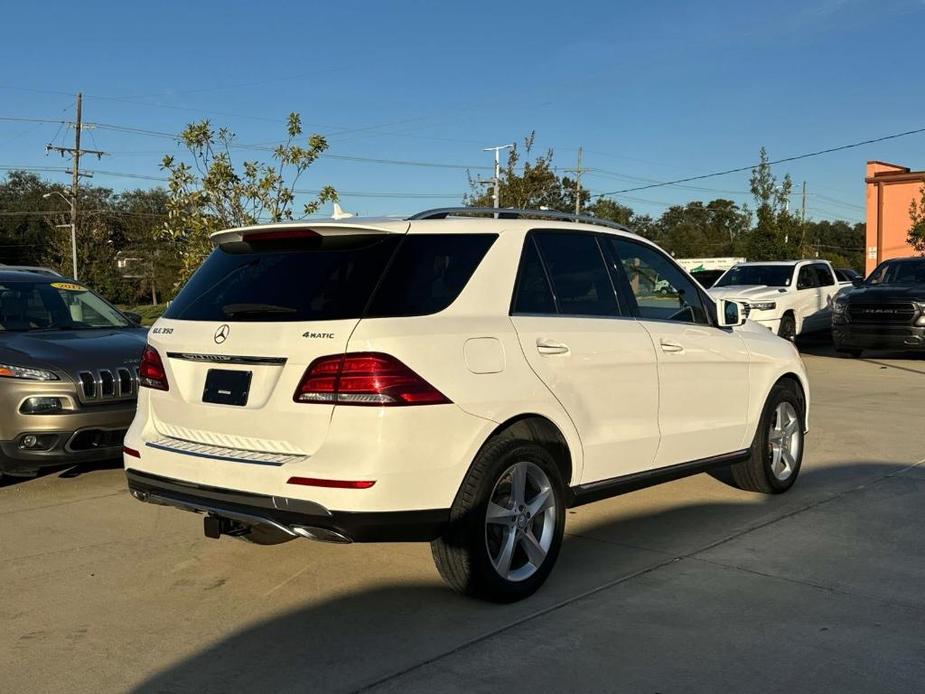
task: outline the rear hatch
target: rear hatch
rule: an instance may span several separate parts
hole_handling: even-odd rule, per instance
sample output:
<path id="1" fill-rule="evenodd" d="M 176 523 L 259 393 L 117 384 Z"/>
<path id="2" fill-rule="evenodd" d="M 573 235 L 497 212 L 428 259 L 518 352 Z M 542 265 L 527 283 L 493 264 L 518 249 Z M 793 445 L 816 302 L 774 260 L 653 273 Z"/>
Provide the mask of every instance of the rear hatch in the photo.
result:
<path id="1" fill-rule="evenodd" d="M 293 397 L 307 366 L 317 357 L 344 353 L 350 337 L 408 224 L 395 222 L 379 226 L 341 224 L 263 227 L 221 233 L 215 237 L 217 247 L 186 285 L 149 334 L 149 343 L 160 353 L 170 390 L 150 392 L 152 423 L 161 435 L 209 445 L 256 451 L 310 455 L 324 442 L 334 405 L 321 403 L 295 403 Z"/>

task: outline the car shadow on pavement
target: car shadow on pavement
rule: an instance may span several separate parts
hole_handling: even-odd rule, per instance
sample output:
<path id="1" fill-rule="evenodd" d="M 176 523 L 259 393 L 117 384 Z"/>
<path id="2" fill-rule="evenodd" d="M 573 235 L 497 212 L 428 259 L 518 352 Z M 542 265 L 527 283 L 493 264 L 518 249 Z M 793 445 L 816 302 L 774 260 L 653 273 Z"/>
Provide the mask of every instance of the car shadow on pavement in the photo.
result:
<path id="1" fill-rule="evenodd" d="M 774 498 L 708 486 L 722 483 L 700 475 L 698 483 L 714 500 L 704 504 L 665 503 L 665 496 L 642 501 L 655 509 L 621 514 L 621 497 L 597 503 L 597 511 L 568 521 L 566 540 L 557 566 L 546 585 L 534 597 L 513 605 L 492 605 L 456 595 L 434 579 L 376 585 L 305 606 L 258 623 L 231 634 L 147 679 L 135 690 L 143 693 L 193 691 L 357 691 L 495 635 L 540 615 L 554 613 L 567 603 L 586 601 L 591 594 L 626 582 L 627 608 L 639 601 L 640 585 L 631 581 L 733 537 L 742 536 L 834 498 L 886 480 L 907 466 L 895 463 L 857 462 L 807 470 L 791 493 Z M 735 593 L 745 598 L 744 612 L 767 600 L 767 596 L 749 594 L 755 574 L 728 571 Z M 567 653 L 548 654 L 547 668 L 557 673 L 552 681 L 562 682 L 569 669 Z M 667 649 L 701 648 L 684 635 L 683 616 L 679 616 L 678 639 L 658 646 Z M 473 688 L 469 689 L 462 673 L 453 688 L 491 692 L 492 688 L 473 670 Z M 794 659 L 818 669 L 829 655 L 819 653 L 793 653 Z M 583 640 L 601 637 L 579 627 L 566 638 L 578 649 Z M 734 637 L 743 624 L 720 628 L 731 649 L 739 648 Z M 873 532 L 859 519 L 846 530 L 859 536 Z M 834 547 L 832 562 L 844 562 L 848 572 L 852 557 Z M 766 657 L 751 641 L 739 655 L 750 649 L 753 664 Z M 584 673 L 573 673 L 575 690 L 581 690 Z M 721 601 L 723 588 L 716 587 L 708 595 Z M 615 622 L 622 619 L 622 606 L 612 614 Z M 711 609 L 687 603 L 686 610 Z M 312 596 L 312 586 L 304 583 L 305 596 Z M 670 484 L 694 484 L 697 477 Z M 631 638 L 622 642 L 622 648 L 633 647 Z M 627 507 L 641 509 L 638 500 Z M 532 657 L 523 652 L 512 659 Z M 512 661 L 512 672 L 522 666 Z M 640 658 L 653 656 L 640 650 Z M 633 657 L 621 651 L 622 660 Z"/>
<path id="2" fill-rule="evenodd" d="M 894 363 L 898 361 L 922 361 L 924 352 L 918 351 L 897 351 L 865 350 L 861 357 L 854 357 L 849 354 L 837 352 L 829 332 L 816 332 L 805 335 L 798 336 L 795 342 L 798 349 L 802 354 L 869 363 L 877 365 L 883 368 L 891 368 L 913 373 L 925 374 L 925 370 L 916 369 Z"/>
<path id="3" fill-rule="evenodd" d="M 77 464 L 54 466 L 40 469 L 36 475 L 23 477 L 7 475 L 0 476 L 0 488 L 13 486 L 30 482 L 45 477 L 55 475 L 60 478 L 75 478 L 93 471 L 118 469 L 123 466 L 122 458 L 109 458 L 102 460 L 85 462 Z"/>

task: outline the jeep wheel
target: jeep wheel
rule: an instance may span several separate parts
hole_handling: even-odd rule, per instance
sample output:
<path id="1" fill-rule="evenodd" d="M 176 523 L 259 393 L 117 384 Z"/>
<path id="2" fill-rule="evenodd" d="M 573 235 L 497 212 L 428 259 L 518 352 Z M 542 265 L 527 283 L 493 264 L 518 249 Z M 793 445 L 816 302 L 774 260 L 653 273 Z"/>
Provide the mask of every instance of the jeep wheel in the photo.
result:
<path id="1" fill-rule="evenodd" d="M 796 324 L 793 314 L 787 313 L 782 317 L 777 334 L 782 338 L 791 341 L 795 340 L 796 332 Z"/>
<path id="2" fill-rule="evenodd" d="M 558 467 L 548 451 L 536 443 L 507 439 L 488 442 L 478 455 L 463 483 L 451 510 L 449 527 L 443 536 L 432 543 L 432 552 L 438 571 L 448 585 L 461 593 L 497 602 L 511 602 L 527 597 L 537 590 L 547 578 L 556 560 L 562 541 L 565 517 L 564 489 Z"/>
<path id="3" fill-rule="evenodd" d="M 730 467 L 734 486 L 744 490 L 772 494 L 786 492 L 794 483 L 799 473 L 803 456 L 804 430 L 804 404 L 795 387 L 786 383 L 778 383 L 772 389 L 768 398 L 753 441 L 748 459 Z"/>

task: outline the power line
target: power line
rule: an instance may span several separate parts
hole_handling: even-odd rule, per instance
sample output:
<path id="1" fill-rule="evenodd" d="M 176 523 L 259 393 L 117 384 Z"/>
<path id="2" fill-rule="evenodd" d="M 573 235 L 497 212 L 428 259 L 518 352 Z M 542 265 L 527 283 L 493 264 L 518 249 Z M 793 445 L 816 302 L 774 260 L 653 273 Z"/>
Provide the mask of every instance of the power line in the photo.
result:
<path id="1" fill-rule="evenodd" d="M 925 132 L 925 128 L 916 129 L 865 140 L 858 142 L 824 149 L 783 158 L 767 162 L 768 165 L 775 165 L 809 158 L 836 152 Z M 659 187 L 667 186 L 752 170 L 756 168 L 761 164 L 754 164 L 746 166 L 738 167 L 710 173 L 668 181 L 654 183 L 626 189 L 598 194 L 599 197 L 643 190 Z"/>

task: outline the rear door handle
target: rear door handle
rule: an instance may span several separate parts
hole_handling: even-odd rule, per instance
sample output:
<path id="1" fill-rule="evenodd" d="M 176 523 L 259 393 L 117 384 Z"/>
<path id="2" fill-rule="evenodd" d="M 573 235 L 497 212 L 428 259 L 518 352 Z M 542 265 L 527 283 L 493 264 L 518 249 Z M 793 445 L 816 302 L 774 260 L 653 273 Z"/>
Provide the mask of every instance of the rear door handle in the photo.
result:
<path id="1" fill-rule="evenodd" d="M 536 342 L 537 351 L 541 354 L 548 355 L 566 354 L 570 352 L 569 347 L 565 344 L 543 338 L 539 338 Z"/>
<path id="2" fill-rule="evenodd" d="M 661 340 L 660 343 L 661 349 L 665 352 L 675 353 L 679 353 L 684 351 L 684 347 L 680 344 L 664 340 Z"/>

